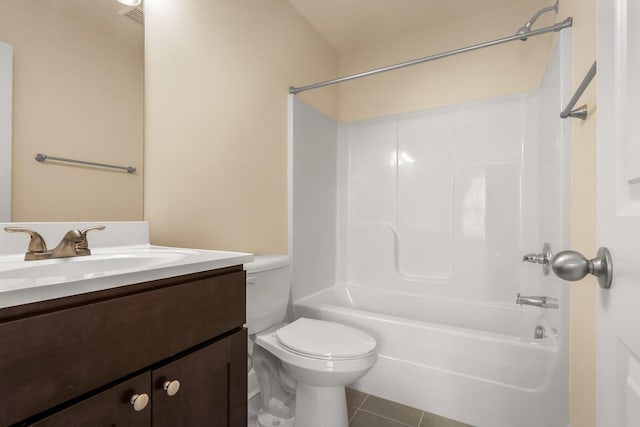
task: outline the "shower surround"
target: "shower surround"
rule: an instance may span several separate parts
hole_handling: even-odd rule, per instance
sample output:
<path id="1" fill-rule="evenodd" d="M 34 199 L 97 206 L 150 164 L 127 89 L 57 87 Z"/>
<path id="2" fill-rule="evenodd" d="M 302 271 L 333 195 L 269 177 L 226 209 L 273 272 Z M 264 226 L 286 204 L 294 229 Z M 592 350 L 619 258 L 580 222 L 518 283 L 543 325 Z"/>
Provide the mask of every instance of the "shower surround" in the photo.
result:
<path id="1" fill-rule="evenodd" d="M 545 241 L 558 250 L 568 247 L 568 124 L 558 118 L 570 81 L 566 63 L 569 35 L 562 35 L 539 88 L 529 93 L 350 123 L 336 123 L 292 96 L 290 128 L 290 246 L 293 268 L 294 314 L 351 324 L 375 336 L 379 344 L 379 362 L 354 387 L 366 392 L 478 426 L 566 426 L 568 422 L 568 286 L 553 276 L 543 276 L 541 267 L 522 263 L 524 253 L 540 252 Z M 558 297 L 560 309 L 515 306 L 516 294 Z M 533 338 L 538 326 L 545 332 L 543 337 Z"/>

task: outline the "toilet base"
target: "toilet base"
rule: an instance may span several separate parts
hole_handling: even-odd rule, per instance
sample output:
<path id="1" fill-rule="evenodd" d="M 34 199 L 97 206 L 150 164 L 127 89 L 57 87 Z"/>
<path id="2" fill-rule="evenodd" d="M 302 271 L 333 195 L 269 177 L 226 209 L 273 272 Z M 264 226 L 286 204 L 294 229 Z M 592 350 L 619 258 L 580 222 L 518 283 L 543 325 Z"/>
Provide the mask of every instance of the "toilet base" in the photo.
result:
<path id="1" fill-rule="evenodd" d="M 304 383 L 298 382 L 296 389 L 295 425 L 301 427 L 348 427 L 348 420 L 345 390 L 345 386 L 336 386 L 324 387 L 312 386 Z"/>
<path id="2" fill-rule="evenodd" d="M 267 412 L 261 411 L 257 418 L 257 427 L 275 427 L 273 426 L 281 427 L 294 427 L 295 425 L 293 417 L 288 419 L 280 418 L 273 415 Z"/>

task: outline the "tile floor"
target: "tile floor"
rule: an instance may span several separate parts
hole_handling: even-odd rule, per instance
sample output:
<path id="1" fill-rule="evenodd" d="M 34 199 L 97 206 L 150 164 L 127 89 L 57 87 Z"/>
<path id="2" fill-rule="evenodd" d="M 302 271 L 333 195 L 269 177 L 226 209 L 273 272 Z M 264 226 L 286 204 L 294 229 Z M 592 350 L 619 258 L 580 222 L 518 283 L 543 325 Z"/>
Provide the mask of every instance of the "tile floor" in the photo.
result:
<path id="1" fill-rule="evenodd" d="M 407 406 L 387 400 L 352 389 L 346 388 L 346 396 L 350 427 L 473 427 L 469 425 L 432 414 Z M 249 427 L 256 427 L 256 414 L 260 405 L 259 394 L 249 401 Z"/>
<path id="2" fill-rule="evenodd" d="M 347 388 L 346 393 L 350 427 L 471 427 L 469 425 L 422 411 L 417 409 Z"/>

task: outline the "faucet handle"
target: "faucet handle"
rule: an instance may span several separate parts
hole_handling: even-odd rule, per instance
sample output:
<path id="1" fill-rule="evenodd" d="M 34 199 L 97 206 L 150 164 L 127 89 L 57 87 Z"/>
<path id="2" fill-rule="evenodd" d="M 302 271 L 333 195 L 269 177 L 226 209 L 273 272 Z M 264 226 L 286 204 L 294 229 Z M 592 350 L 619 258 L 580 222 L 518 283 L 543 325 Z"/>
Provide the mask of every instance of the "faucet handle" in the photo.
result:
<path id="1" fill-rule="evenodd" d="M 30 240 L 27 252 L 27 254 L 43 253 L 47 251 L 46 243 L 43 237 L 37 232 L 33 230 L 25 228 L 19 227 L 5 227 L 4 230 L 9 233 L 18 232 L 22 232 L 26 233 L 30 235 Z"/>
<path id="2" fill-rule="evenodd" d="M 545 242 L 543 246 L 543 251 L 539 254 L 528 254 L 523 256 L 523 262 L 528 262 L 533 263 L 542 264 L 543 268 L 543 274 L 548 275 L 550 270 L 550 266 L 552 257 L 551 248 L 550 244 Z"/>
<path id="3" fill-rule="evenodd" d="M 91 231 L 100 231 L 105 229 L 107 227 L 105 226 L 92 226 L 80 231 L 80 232 L 84 237 L 86 240 L 86 234 Z"/>
<path id="4" fill-rule="evenodd" d="M 88 246 L 87 233 L 91 231 L 100 231 L 105 229 L 105 226 L 93 226 L 80 231 L 82 237 L 82 241 L 78 242 L 76 246 L 76 250 L 80 252 L 85 252 L 82 254 L 90 255 L 90 250 Z"/>

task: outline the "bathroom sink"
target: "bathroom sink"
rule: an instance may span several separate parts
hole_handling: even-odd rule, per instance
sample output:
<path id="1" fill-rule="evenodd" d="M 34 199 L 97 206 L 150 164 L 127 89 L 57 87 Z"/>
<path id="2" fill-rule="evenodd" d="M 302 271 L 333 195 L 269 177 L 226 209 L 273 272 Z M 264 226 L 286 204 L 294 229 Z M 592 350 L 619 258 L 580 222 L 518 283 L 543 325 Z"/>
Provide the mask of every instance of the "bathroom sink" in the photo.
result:
<path id="1" fill-rule="evenodd" d="M 140 221 L 124 222 L 83 222 L 17 223 L 0 223 L 0 230 L 5 227 L 15 227 L 34 230 L 52 247 L 72 230 L 99 230 L 88 238 L 91 255 L 33 260 L 26 261 L 27 239 L 19 233 L 0 233 L 0 309 L 91 292 L 95 292 L 123 286 L 134 286 L 138 284 L 242 265 L 253 260 L 253 255 L 246 253 L 159 246 L 150 245 L 148 223 Z"/>
<path id="2" fill-rule="evenodd" d="M 4 262 L 0 261 L 0 292 L 30 287 L 50 285 L 77 280 L 89 279 L 173 265 L 185 261 L 189 258 L 196 258 L 199 252 L 179 249 L 170 249 L 149 248 L 122 252 L 95 251 L 93 255 L 80 257 L 51 259 L 38 261 L 8 260 Z"/>

